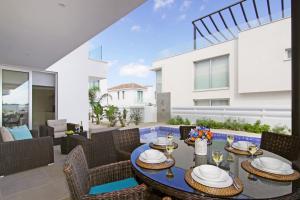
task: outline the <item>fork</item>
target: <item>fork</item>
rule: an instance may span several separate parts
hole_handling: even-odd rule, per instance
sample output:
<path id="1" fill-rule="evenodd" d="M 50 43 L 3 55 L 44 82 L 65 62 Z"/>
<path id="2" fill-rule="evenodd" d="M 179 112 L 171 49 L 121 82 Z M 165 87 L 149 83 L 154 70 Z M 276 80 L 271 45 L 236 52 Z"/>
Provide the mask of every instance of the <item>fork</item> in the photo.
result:
<path id="1" fill-rule="evenodd" d="M 233 186 L 234 186 L 236 190 L 238 190 L 242 187 L 236 182 L 234 175 L 233 176 L 232 172 L 229 171 L 229 176 L 232 178 L 233 182 Z"/>

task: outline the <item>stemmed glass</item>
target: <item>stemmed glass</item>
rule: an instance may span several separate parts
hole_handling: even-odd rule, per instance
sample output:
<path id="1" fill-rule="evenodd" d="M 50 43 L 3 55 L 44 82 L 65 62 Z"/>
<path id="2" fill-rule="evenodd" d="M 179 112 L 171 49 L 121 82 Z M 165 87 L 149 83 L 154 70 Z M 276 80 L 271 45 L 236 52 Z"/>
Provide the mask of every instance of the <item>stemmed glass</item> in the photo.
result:
<path id="1" fill-rule="evenodd" d="M 167 134 L 167 138 L 168 142 L 173 143 L 173 132 L 172 134 L 171 132 Z"/>
<path id="2" fill-rule="evenodd" d="M 212 154 L 213 161 L 215 162 L 217 167 L 219 167 L 219 165 L 223 160 L 223 152 L 221 151 L 213 151 Z"/>
<path id="3" fill-rule="evenodd" d="M 171 157 L 171 155 L 174 150 L 174 146 L 172 141 L 168 141 L 166 145 L 166 150 L 168 155 L 167 158 L 168 163 L 169 162 L 173 161 Z"/>
<path id="4" fill-rule="evenodd" d="M 232 149 L 232 144 L 234 141 L 234 135 L 227 135 L 227 140 L 229 147 L 229 149 Z"/>
<path id="5" fill-rule="evenodd" d="M 253 160 L 255 154 L 258 150 L 258 147 L 256 145 L 252 144 L 248 146 L 248 151 L 249 151 L 251 155 L 251 159 Z"/>

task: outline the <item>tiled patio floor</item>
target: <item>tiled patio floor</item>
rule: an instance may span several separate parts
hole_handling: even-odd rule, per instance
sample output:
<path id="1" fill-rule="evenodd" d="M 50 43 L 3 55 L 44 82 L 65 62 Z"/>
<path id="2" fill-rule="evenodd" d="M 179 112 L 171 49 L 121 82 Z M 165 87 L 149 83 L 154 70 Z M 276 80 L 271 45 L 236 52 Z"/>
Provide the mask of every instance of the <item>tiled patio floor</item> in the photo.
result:
<path id="1" fill-rule="evenodd" d="M 66 156 L 60 154 L 60 147 L 57 145 L 54 149 L 55 162 L 53 165 L 42 167 L 11 175 L 6 176 L 0 179 L 0 200 L 69 200 L 69 193 L 67 184 L 62 169 L 64 161 Z"/>

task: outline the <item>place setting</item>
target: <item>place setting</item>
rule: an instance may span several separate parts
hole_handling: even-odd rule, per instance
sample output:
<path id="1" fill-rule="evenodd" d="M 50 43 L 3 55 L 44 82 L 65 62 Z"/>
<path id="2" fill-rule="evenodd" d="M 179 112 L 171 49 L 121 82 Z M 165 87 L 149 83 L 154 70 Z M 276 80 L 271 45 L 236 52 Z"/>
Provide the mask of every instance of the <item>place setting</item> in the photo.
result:
<path id="1" fill-rule="evenodd" d="M 166 137 L 157 137 L 154 142 L 149 143 L 149 146 L 153 149 L 162 150 L 166 150 L 166 148 L 167 144 L 171 142 L 174 148 L 174 149 L 178 148 L 178 144 L 175 142 L 173 142 L 173 137 L 174 137 L 172 133 L 168 133 Z"/>
<path id="2" fill-rule="evenodd" d="M 175 163 L 175 161 L 171 154 L 174 150 L 174 146 L 172 140 L 165 145 L 166 154 L 161 151 L 154 149 L 149 149 L 142 152 L 136 160 L 136 164 L 141 167 L 147 169 L 155 169 L 153 170 L 166 169 L 172 167 Z"/>
<path id="3" fill-rule="evenodd" d="M 227 135 L 227 143 L 228 145 L 224 147 L 226 151 L 236 154 L 240 155 L 253 156 L 251 157 L 256 156 L 264 154 L 262 150 L 258 148 L 258 146 L 251 142 L 247 141 L 238 141 L 234 142 L 234 136 L 232 135 Z"/>
<path id="4" fill-rule="evenodd" d="M 193 188 L 205 193 L 215 196 L 224 197 L 228 197 L 237 195 L 243 191 L 243 185 L 241 181 L 238 177 L 234 177 L 231 173 L 224 170 L 219 167 L 219 165 L 223 160 L 223 153 L 220 151 L 214 151 L 212 154 L 213 161 L 216 163 L 216 166 L 207 164 L 201 165 L 196 167 L 192 169 L 187 170 L 185 174 L 185 181 Z"/>
<path id="5" fill-rule="evenodd" d="M 283 182 L 296 180 L 300 178 L 300 173 L 292 168 L 293 167 L 289 164 L 276 158 L 268 157 L 259 157 L 254 159 L 243 161 L 241 164 L 242 168 L 248 172 L 257 176 L 277 181 L 283 181 Z"/>

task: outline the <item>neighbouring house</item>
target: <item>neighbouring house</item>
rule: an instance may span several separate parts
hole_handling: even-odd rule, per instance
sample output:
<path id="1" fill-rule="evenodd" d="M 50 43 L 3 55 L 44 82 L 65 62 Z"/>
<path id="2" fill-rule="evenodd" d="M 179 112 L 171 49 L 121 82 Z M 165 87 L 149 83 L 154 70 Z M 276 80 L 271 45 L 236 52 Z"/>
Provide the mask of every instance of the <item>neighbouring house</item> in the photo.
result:
<path id="1" fill-rule="evenodd" d="M 108 92 L 111 96 L 110 103 L 116 106 L 121 107 L 139 106 L 150 105 L 150 106 L 155 104 L 155 92 L 153 88 L 153 86 L 142 86 L 138 84 L 134 83 L 124 83 L 126 84 L 121 84 L 110 88 L 109 87 Z"/>
<path id="2" fill-rule="evenodd" d="M 290 126 L 291 118 L 290 114 L 291 98 L 291 18 L 285 18 L 280 20 L 265 24 L 254 28 L 239 32 L 237 38 L 200 49 L 178 55 L 155 61 L 152 70 L 156 72 L 156 89 L 159 100 L 159 94 L 169 93 L 172 116 L 179 114 L 185 117 L 191 116 L 193 112 L 199 116 L 215 117 L 217 114 L 219 118 L 230 117 L 234 117 L 238 115 L 251 118 L 253 120 L 259 119 L 268 112 L 266 117 L 273 123 L 278 123 L 282 122 Z M 231 109 L 227 106 L 236 108 L 226 113 L 223 109 Z M 246 109 L 240 107 L 252 107 Z M 185 110 L 184 107 L 191 107 Z M 210 112 L 216 110 L 216 113 Z"/>

